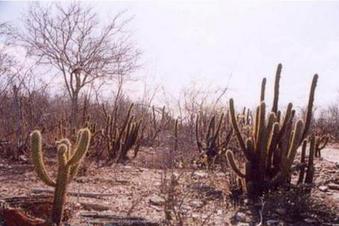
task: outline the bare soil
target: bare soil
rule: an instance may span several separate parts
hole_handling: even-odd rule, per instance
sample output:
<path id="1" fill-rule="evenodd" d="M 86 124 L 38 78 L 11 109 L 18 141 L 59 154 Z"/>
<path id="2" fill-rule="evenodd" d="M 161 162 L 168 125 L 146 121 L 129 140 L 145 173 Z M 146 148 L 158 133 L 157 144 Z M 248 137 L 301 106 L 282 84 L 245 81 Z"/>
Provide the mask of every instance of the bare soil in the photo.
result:
<path id="1" fill-rule="evenodd" d="M 176 197 L 174 205 L 178 213 L 171 216 L 178 221 L 183 220 L 186 225 L 251 225 L 251 223 L 260 221 L 259 209 L 250 214 L 247 208 L 231 205 L 231 200 L 229 199 L 228 174 L 218 171 L 176 169 L 172 172 L 158 167 L 145 167 L 144 161 L 153 161 L 160 163 L 156 158 L 156 150 L 141 151 L 140 157 L 127 165 L 118 165 L 97 168 L 93 164 L 85 175 L 80 175 L 70 185 L 69 190 L 73 194 L 69 196 L 66 208 L 69 225 L 107 225 L 111 222 L 122 222 L 114 225 L 132 225 L 125 222 L 140 222 L 134 225 L 166 225 L 164 207 L 169 198 L 166 194 L 165 177 L 173 173 L 178 180 L 176 186 L 175 193 Z M 34 211 L 39 204 L 33 201 L 52 195 L 48 192 L 41 192 L 41 190 L 50 189 L 37 178 L 30 163 L 15 163 L 0 159 L 0 200 L 5 200 L 13 207 L 19 206 L 35 217 L 43 217 L 42 210 Z M 338 163 L 325 160 L 316 159 L 315 187 L 312 192 L 312 197 L 323 204 L 320 208 L 335 213 L 339 213 L 339 167 Z M 300 218 L 295 224 L 291 221 L 288 225 L 319 225 L 329 220 L 329 225 L 337 220 L 334 215 L 321 221 L 314 221 L 310 212 L 310 216 L 304 216 L 300 224 Z M 283 212 L 274 210 L 275 214 L 267 213 L 262 220 L 281 223 L 286 217 Z M 23 202 L 33 202 L 31 207 L 20 204 L 20 200 L 27 200 Z M 48 167 L 50 172 L 55 172 L 55 164 L 50 163 Z M 83 197 L 87 194 L 94 197 Z"/>

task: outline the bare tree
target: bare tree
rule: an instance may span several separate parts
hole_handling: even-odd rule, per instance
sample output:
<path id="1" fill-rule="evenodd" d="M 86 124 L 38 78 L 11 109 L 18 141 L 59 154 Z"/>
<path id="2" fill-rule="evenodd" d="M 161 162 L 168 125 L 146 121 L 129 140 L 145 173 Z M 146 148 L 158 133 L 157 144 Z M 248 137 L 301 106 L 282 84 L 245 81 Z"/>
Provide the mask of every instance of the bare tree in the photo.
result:
<path id="1" fill-rule="evenodd" d="M 8 23 L 4 22 L 0 23 L 0 94 L 1 94 L 6 91 L 10 82 L 13 78 L 14 76 L 11 69 L 15 63 L 15 61 L 14 57 L 9 54 L 8 51 L 9 45 L 10 47 L 9 42 L 7 38 L 11 28 L 10 27 Z"/>
<path id="2" fill-rule="evenodd" d="M 138 50 L 132 45 L 128 33 L 123 30 L 125 26 L 130 20 L 123 20 L 121 12 L 115 16 L 108 25 L 101 25 L 98 21 L 98 15 L 92 8 L 83 6 L 78 2 L 63 6 L 57 4 L 53 4 L 48 7 L 43 7 L 37 4 L 32 5 L 24 19 L 24 30 L 16 33 L 15 37 L 23 47 L 25 47 L 29 56 L 35 57 L 40 65 L 52 65 L 62 77 L 71 101 L 71 122 L 73 126 L 77 126 L 77 114 L 79 110 L 79 95 L 83 89 L 97 81 L 105 81 L 113 79 L 117 76 L 128 76 L 136 67 L 137 61 L 139 54 Z"/>

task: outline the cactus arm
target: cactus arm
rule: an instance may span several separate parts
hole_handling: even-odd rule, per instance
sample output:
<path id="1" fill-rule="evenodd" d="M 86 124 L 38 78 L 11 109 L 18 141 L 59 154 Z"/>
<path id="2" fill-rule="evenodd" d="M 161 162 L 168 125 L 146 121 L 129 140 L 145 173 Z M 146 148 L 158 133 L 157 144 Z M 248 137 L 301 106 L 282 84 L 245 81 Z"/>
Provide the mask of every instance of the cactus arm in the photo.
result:
<path id="1" fill-rule="evenodd" d="M 56 225 L 60 225 L 63 213 L 64 205 L 66 198 L 67 186 L 69 182 L 69 167 L 67 167 L 67 154 L 68 150 L 66 145 L 61 143 L 58 147 L 58 173 L 56 187 L 54 192 L 54 196 L 52 214 L 52 222 L 58 224 Z"/>
<path id="2" fill-rule="evenodd" d="M 279 109 L 276 114 L 277 117 L 277 121 L 280 122 L 281 118 L 281 112 Z"/>
<path id="3" fill-rule="evenodd" d="M 272 112 L 277 113 L 278 109 L 279 92 L 279 87 L 281 75 L 282 68 L 282 64 L 280 63 L 279 63 L 277 69 L 275 79 L 274 92 L 274 96 L 272 110 L 271 110 Z"/>
<path id="4" fill-rule="evenodd" d="M 301 158 L 300 163 L 301 163 L 301 167 L 299 175 L 299 178 L 297 184 L 299 184 L 303 183 L 304 179 L 305 169 L 305 159 L 307 143 L 307 140 L 304 140 L 302 144 L 301 154 Z"/>
<path id="5" fill-rule="evenodd" d="M 254 153 L 254 149 L 255 147 L 254 148 L 254 143 L 252 139 L 250 138 L 249 137 L 246 141 L 246 148 L 250 153 Z"/>
<path id="6" fill-rule="evenodd" d="M 295 125 L 295 127 L 291 134 L 292 135 L 290 139 L 291 139 L 288 151 L 287 152 L 282 154 L 282 159 L 280 163 L 280 165 L 281 171 L 277 172 L 277 173 L 272 179 L 270 183 L 271 186 L 281 182 L 284 181 L 289 174 L 290 173 L 289 171 L 290 169 L 296 154 L 300 141 L 302 138 L 303 124 L 302 120 L 299 120 Z"/>
<path id="7" fill-rule="evenodd" d="M 315 142 L 315 137 L 313 134 L 310 139 L 310 150 L 309 154 L 307 170 L 305 179 L 305 183 L 309 183 L 308 184 L 313 182 L 314 172 L 314 165 L 313 160 L 314 160 Z"/>
<path id="8" fill-rule="evenodd" d="M 265 92 L 266 82 L 266 78 L 263 78 L 261 85 L 261 89 L 260 102 L 263 102 L 265 99 Z"/>
<path id="9" fill-rule="evenodd" d="M 212 139 L 212 143 L 215 143 L 218 137 L 219 137 L 220 131 L 224 116 L 224 114 L 221 114 L 221 116 L 219 120 L 218 126 Z"/>
<path id="10" fill-rule="evenodd" d="M 252 132 L 252 136 L 254 140 L 256 137 L 257 132 L 259 125 L 259 106 L 257 106 L 256 109 L 255 113 L 256 112 L 255 116 L 254 127 Z"/>
<path id="11" fill-rule="evenodd" d="M 226 148 L 231 140 L 233 133 L 233 129 L 231 129 L 226 136 L 225 141 L 219 146 L 223 147 L 221 148 L 224 149 Z M 225 152 L 227 150 L 224 150 L 224 151 Z"/>
<path id="12" fill-rule="evenodd" d="M 208 143 L 210 137 L 213 136 L 214 136 L 215 124 L 215 114 L 211 119 L 208 127 L 208 131 L 206 135 L 206 138 L 205 138 Z"/>
<path id="13" fill-rule="evenodd" d="M 291 165 L 292 164 L 296 154 L 297 149 L 300 143 L 300 139 L 302 139 L 302 133 L 304 126 L 304 124 L 302 120 L 300 120 L 296 123 L 293 136 L 289 151 L 288 150 L 288 155 L 289 165 Z"/>
<path id="14" fill-rule="evenodd" d="M 263 151 L 262 148 L 262 144 L 264 143 L 265 129 L 265 120 L 266 112 L 265 108 L 266 108 L 265 102 L 261 102 L 259 109 L 259 119 L 257 132 L 256 137 L 256 145 L 255 150 L 259 152 Z"/>
<path id="15" fill-rule="evenodd" d="M 241 172 L 239 168 L 236 165 L 234 158 L 233 152 L 231 150 L 227 150 L 226 155 L 228 162 L 234 172 L 240 177 L 245 178 L 245 174 Z"/>
<path id="16" fill-rule="evenodd" d="M 70 160 L 67 162 L 67 166 L 71 166 L 79 163 L 80 161 L 85 155 L 89 147 L 91 136 L 90 130 L 87 128 L 83 129 L 82 128 L 79 132 L 78 144 L 76 149 Z"/>
<path id="17" fill-rule="evenodd" d="M 315 92 L 316 87 L 318 78 L 318 76 L 319 75 L 315 74 L 312 81 L 309 97 L 309 100 L 307 109 L 307 113 L 305 121 L 305 126 L 303 131 L 302 138 L 305 139 L 308 133 L 308 131 L 310 127 L 311 122 L 313 113 L 313 108 Z"/>
<path id="18" fill-rule="evenodd" d="M 31 140 L 32 158 L 33 164 L 36 172 L 38 176 L 46 185 L 54 187 L 56 186 L 56 182 L 51 179 L 48 174 L 46 170 L 45 165 L 43 161 L 42 146 L 42 140 L 40 131 L 36 130 L 31 133 Z"/>
<path id="19" fill-rule="evenodd" d="M 246 147 L 245 143 L 240 132 L 236 118 L 235 113 L 234 104 L 233 99 L 230 99 L 229 102 L 230 112 L 230 116 L 234 131 L 237 138 L 239 144 L 246 157 L 248 160 L 252 159 L 252 153 L 250 153 Z"/>
<path id="20" fill-rule="evenodd" d="M 288 124 L 292 119 L 292 112 L 293 104 L 291 103 L 289 103 L 287 107 L 286 114 L 285 112 L 284 120 L 281 127 L 277 140 L 280 140 L 285 132 L 286 129 Z"/>
<path id="21" fill-rule="evenodd" d="M 276 138 L 278 138 L 279 130 L 279 123 L 277 122 L 275 122 L 272 129 L 272 132 L 271 132 L 268 144 L 267 153 L 267 163 L 266 161 L 267 167 L 265 168 L 270 169 L 272 157 L 273 156 L 273 152 L 276 148 L 279 140 Z"/>
<path id="22" fill-rule="evenodd" d="M 65 144 L 67 147 L 66 156 L 68 161 L 70 159 L 73 153 L 72 152 L 72 145 L 69 139 L 65 138 L 63 138 L 55 143 L 58 145 L 61 144 Z"/>
<path id="23" fill-rule="evenodd" d="M 319 142 L 319 147 L 317 147 L 321 150 L 325 148 L 329 141 L 329 136 L 327 135 L 323 135 L 325 136 L 322 136 Z"/>
<path id="24" fill-rule="evenodd" d="M 295 125 L 295 127 L 292 133 L 292 135 L 288 151 L 283 157 L 281 164 L 282 170 L 282 177 L 286 177 L 289 173 L 289 169 L 290 169 L 296 154 L 297 150 L 298 147 L 300 143 L 300 139 L 302 139 L 302 133 L 304 125 L 303 124 L 302 120 L 299 120 Z"/>
<path id="25" fill-rule="evenodd" d="M 260 146 L 260 163 L 261 167 L 263 170 L 266 169 L 267 163 L 268 163 L 267 158 L 269 150 L 269 144 L 271 141 L 273 131 L 273 127 L 275 120 L 275 114 L 271 112 L 268 121 L 267 126 L 265 130 L 262 138 L 262 142 Z"/>

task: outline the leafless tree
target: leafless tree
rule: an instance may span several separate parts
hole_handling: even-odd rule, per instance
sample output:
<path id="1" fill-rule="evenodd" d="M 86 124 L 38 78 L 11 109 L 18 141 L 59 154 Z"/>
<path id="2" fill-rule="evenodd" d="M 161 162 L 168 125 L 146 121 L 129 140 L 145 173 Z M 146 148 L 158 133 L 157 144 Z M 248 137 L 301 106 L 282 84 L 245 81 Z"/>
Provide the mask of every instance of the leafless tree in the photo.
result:
<path id="1" fill-rule="evenodd" d="M 77 115 L 79 108 L 79 95 L 85 88 L 98 81 L 105 81 L 114 79 L 117 75 L 122 76 L 127 76 L 136 69 L 139 52 L 135 47 L 130 40 L 129 33 L 124 29 L 129 20 L 123 19 L 122 13 L 117 14 L 108 25 L 103 25 L 98 22 L 98 15 L 92 8 L 83 6 L 81 3 L 77 2 L 64 6 L 56 3 L 47 7 L 43 7 L 37 4 L 33 4 L 24 18 L 24 29 L 15 33 L 15 37 L 19 44 L 26 48 L 28 55 L 35 58 L 39 65 L 52 65 L 57 71 L 57 75 L 61 75 L 67 90 L 71 103 L 71 123 L 76 127 L 78 122 Z"/>
<path id="2" fill-rule="evenodd" d="M 4 22 L 3 22 L 1 23 L 0 24 L 0 94 L 3 94 L 7 89 L 10 82 L 13 78 L 14 76 L 11 70 L 12 67 L 15 63 L 15 59 L 8 53 L 9 43 L 7 38 L 10 31 L 10 27 L 8 23 Z"/>

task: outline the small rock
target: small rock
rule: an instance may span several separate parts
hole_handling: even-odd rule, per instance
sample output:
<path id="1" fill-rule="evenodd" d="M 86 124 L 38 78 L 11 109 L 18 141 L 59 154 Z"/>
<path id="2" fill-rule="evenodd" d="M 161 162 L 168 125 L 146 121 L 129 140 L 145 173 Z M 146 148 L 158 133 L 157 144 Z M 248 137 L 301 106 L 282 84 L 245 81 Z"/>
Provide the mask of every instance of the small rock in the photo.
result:
<path id="1" fill-rule="evenodd" d="M 241 212 L 237 212 L 235 216 L 236 221 L 240 222 L 244 222 L 246 223 L 250 222 L 250 219 L 249 218 L 245 213 Z"/>
<path id="2" fill-rule="evenodd" d="M 80 202 L 82 203 L 77 203 L 79 206 L 79 204 L 86 210 L 91 211 L 89 210 L 102 211 L 106 211 L 110 209 L 110 206 L 104 204 L 94 203 L 84 202 Z"/>
<path id="3" fill-rule="evenodd" d="M 306 218 L 305 217 L 304 222 L 311 224 L 317 223 L 317 220 L 310 218 Z"/>
<path id="4" fill-rule="evenodd" d="M 208 174 L 206 172 L 202 171 L 196 171 L 195 173 L 194 171 L 193 177 L 198 178 L 207 178 L 208 176 Z"/>
<path id="5" fill-rule="evenodd" d="M 19 158 L 21 161 L 26 162 L 28 161 L 27 157 L 24 155 L 20 155 Z"/>
<path id="6" fill-rule="evenodd" d="M 334 183 L 330 183 L 329 185 L 328 183 L 328 188 L 334 190 L 339 190 L 339 185 Z"/>
<path id="7" fill-rule="evenodd" d="M 124 165 L 122 171 L 125 169 L 125 170 L 129 170 L 132 169 L 132 166 L 128 165 Z"/>
<path id="8" fill-rule="evenodd" d="M 267 220 L 266 222 L 267 226 L 274 226 L 279 225 L 280 220 L 279 222 L 279 220 L 275 220 L 271 219 L 272 220 Z"/>
<path id="9" fill-rule="evenodd" d="M 130 181 L 128 179 L 120 178 L 116 178 L 116 182 L 122 184 L 127 185 L 125 184 L 129 184 Z"/>
<path id="10" fill-rule="evenodd" d="M 328 186 L 323 185 L 318 187 L 320 191 L 325 192 L 328 190 Z"/>
<path id="11" fill-rule="evenodd" d="M 163 207 L 157 206 L 150 206 L 158 212 L 160 212 L 164 211 Z"/>
<path id="12" fill-rule="evenodd" d="M 191 206 L 194 208 L 199 208 L 203 207 L 204 203 L 202 201 L 198 200 L 194 200 L 191 202 Z"/>
<path id="13" fill-rule="evenodd" d="M 163 205 L 165 203 L 165 199 L 158 195 L 153 195 L 149 200 L 152 205 L 159 206 Z"/>
<path id="14" fill-rule="evenodd" d="M 278 208 L 274 211 L 277 213 L 281 215 L 285 215 L 287 212 L 285 208 Z"/>

